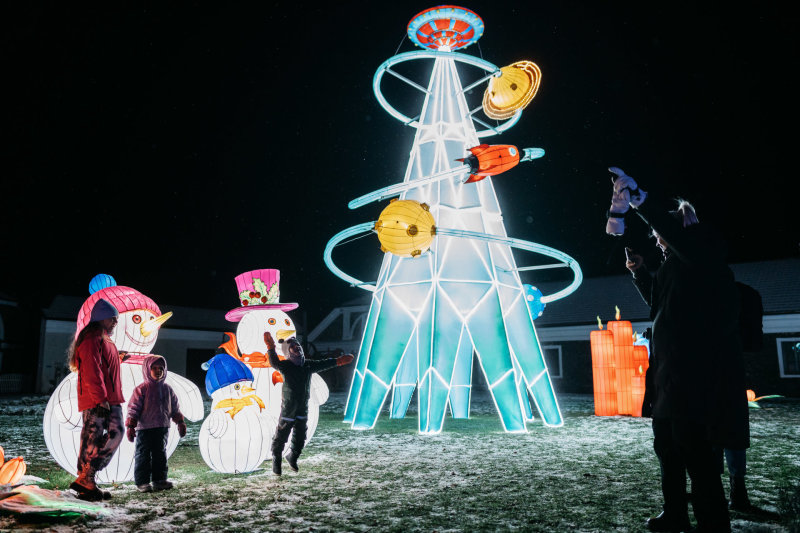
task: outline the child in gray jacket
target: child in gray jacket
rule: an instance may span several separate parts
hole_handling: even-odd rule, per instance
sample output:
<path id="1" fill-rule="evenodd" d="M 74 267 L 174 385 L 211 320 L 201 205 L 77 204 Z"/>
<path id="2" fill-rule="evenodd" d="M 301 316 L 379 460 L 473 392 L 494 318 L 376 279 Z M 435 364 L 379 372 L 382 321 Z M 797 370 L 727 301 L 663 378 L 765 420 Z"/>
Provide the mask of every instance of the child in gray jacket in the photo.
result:
<path id="1" fill-rule="evenodd" d="M 141 365 L 145 381 L 135 388 L 128 404 L 128 416 L 126 422 L 128 440 L 132 442 L 136 440 L 135 453 L 134 480 L 138 490 L 142 492 L 171 489 L 174 485 L 167 480 L 168 467 L 166 450 L 170 421 L 176 422 L 180 437 L 184 437 L 186 433 L 184 418 L 180 410 L 177 397 L 172 388 L 165 382 L 167 371 L 166 359 L 159 355 L 148 355 Z"/>

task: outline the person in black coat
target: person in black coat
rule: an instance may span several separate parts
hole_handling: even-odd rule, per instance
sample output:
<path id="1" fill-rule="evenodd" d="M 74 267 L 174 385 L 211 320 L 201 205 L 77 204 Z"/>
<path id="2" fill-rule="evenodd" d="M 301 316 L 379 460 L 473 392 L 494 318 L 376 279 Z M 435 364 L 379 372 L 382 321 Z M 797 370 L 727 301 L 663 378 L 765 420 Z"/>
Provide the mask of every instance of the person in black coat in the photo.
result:
<path id="1" fill-rule="evenodd" d="M 660 461 L 664 509 L 660 516 L 647 520 L 647 528 L 653 531 L 682 531 L 689 528 L 686 488 L 686 472 L 692 481 L 692 505 L 698 524 L 695 531 L 730 531 L 730 521 L 714 446 L 743 449 L 749 446 L 749 426 L 741 342 L 738 331 L 739 299 L 732 272 L 725 262 L 725 248 L 720 238 L 709 228 L 699 222 L 691 204 L 681 201 L 675 211 L 659 210 L 621 169 L 612 166 L 611 171 L 617 175 L 607 229 L 609 234 L 623 234 L 624 216 L 630 206 L 650 228 L 665 258 L 654 277 L 643 266 L 643 257 L 631 253 L 626 264 L 634 276 L 634 284 L 651 309 L 652 329 L 650 368 L 648 372 L 652 389 L 646 396 L 650 404 L 643 408 L 653 417 L 654 449 Z"/>
<path id="2" fill-rule="evenodd" d="M 297 460 L 304 448 L 307 431 L 308 405 L 310 394 L 310 386 L 312 374 L 350 363 L 354 359 L 353 355 L 348 354 L 333 358 L 316 361 L 305 360 L 304 352 L 302 346 L 294 336 L 284 342 L 284 360 L 279 359 L 275 349 L 275 342 L 270 332 L 265 332 L 264 339 L 268 349 L 268 357 L 271 366 L 282 373 L 283 379 L 281 413 L 271 447 L 273 458 L 273 473 L 280 476 L 282 472 L 282 456 L 285 445 L 293 428 L 291 447 L 287 462 L 293 471 L 298 471 Z"/>

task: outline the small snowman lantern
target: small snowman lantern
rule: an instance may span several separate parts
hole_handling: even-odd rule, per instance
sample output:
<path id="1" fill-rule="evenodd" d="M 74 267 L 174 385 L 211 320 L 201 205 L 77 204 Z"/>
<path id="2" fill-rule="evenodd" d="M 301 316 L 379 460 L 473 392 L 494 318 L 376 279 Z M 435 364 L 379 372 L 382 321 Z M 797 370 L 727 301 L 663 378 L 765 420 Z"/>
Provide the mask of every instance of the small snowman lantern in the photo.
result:
<path id="1" fill-rule="evenodd" d="M 265 332 L 270 332 L 273 338 L 280 343 L 296 335 L 296 327 L 286 312 L 298 308 L 298 303 L 281 303 L 279 289 L 280 271 L 276 269 L 259 269 L 241 274 L 235 278 L 241 306 L 228 312 L 224 317 L 229 321 L 238 323 L 235 336 L 228 332 L 230 340 L 219 348 L 239 359 L 251 368 L 254 376 L 253 383 L 256 393 L 265 403 L 266 413 L 273 421 L 273 431 L 280 416 L 282 385 L 282 375 L 269 366 L 264 339 Z M 313 374 L 311 384 L 306 443 L 312 438 L 319 420 L 319 406 L 327 401 L 329 393 L 326 383 L 319 375 Z M 279 356 L 284 355 L 282 349 L 286 344 L 279 344 L 277 349 Z M 290 451 L 287 446 L 284 455 Z"/>
<path id="2" fill-rule="evenodd" d="M 129 287 L 117 285 L 113 277 L 106 274 L 100 274 L 91 280 L 89 287 L 91 295 L 83 304 L 78 314 L 76 336 L 88 324 L 92 308 L 99 299 L 103 298 L 110 302 L 119 312 L 118 323 L 111 338 L 123 358 L 120 368 L 123 396 L 128 399 L 136 386 L 143 382 L 141 363 L 152 350 L 158 337 L 159 329 L 173 313 L 162 314 L 157 304 L 150 298 L 138 291 Z M 71 373 L 56 388 L 46 407 L 43 424 L 45 442 L 52 456 L 60 466 L 73 475 L 77 475 L 77 463 L 82 425 L 82 416 L 77 404 L 77 374 Z M 170 370 L 165 381 L 174 389 L 185 418 L 197 422 L 203 418 L 204 411 L 201 393 L 192 382 Z M 100 484 L 133 480 L 134 444 L 124 439 L 108 466 L 97 474 L 96 479 Z M 176 427 L 172 425 L 168 433 L 167 456 L 171 455 L 178 445 L 179 437 Z M 123 415 L 127 412 L 127 402 L 122 405 Z"/>
<path id="3" fill-rule="evenodd" d="M 206 463 L 212 470 L 222 473 L 243 473 L 255 470 L 270 453 L 270 443 L 275 425 L 274 421 L 263 413 L 264 403 L 256 394 L 256 390 L 252 387 L 253 375 L 249 367 L 237 359 L 225 353 L 216 355 L 202 367 L 207 371 L 205 383 L 206 389 L 212 399 L 211 412 L 200 428 L 199 443 L 201 455 Z"/>

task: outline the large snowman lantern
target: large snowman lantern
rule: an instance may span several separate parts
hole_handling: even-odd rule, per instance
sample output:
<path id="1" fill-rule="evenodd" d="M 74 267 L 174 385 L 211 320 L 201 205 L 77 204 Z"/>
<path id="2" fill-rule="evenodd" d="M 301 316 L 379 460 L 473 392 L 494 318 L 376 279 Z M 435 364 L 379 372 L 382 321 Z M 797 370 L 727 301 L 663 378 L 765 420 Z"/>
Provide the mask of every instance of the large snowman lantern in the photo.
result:
<path id="1" fill-rule="evenodd" d="M 263 412 L 265 405 L 253 387 L 253 374 L 249 367 L 237 359 L 225 353 L 216 355 L 202 367 L 207 371 L 205 383 L 207 392 L 212 398 L 211 412 L 202 425 L 199 437 L 199 444 L 201 455 L 208 466 L 215 471 L 223 473 L 241 473 L 253 471 L 270 455 L 270 444 L 276 421 Z"/>
<path id="2" fill-rule="evenodd" d="M 162 314 L 158 306 L 152 299 L 132 288 L 118 285 L 110 275 L 100 274 L 90 281 L 91 296 L 84 302 L 78 314 L 76 335 L 88 324 L 92 309 L 97 301 L 102 298 L 112 303 L 119 313 L 118 323 L 111 337 L 122 358 L 120 368 L 123 396 L 128 399 L 136 386 L 143 382 L 142 363 L 145 357 L 150 354 L 157 339 L 160 327 L 171 317 L 172 313 Z M 77 475 L 77 465 L 82 425 L 82 414 L 78 409 L 77 394 L 77 373 L 71 373 L 56 388 L 46 407 L 43 424 L 45 442 L 52 456 L 60 466 L 73 475 Z M 197 421 L 202 420 L 204 412 L 202 397 L 198 388 L 189 380 L 171 371 L 167 374 L 166 381 L 176 393 L 182 413 L 188 420 Z M 97 474 L 96 480 L 101 483 L 121 482 L 133 480 L 134 444 L 124 439 L 108 466 Z M 176 426 L 172 425 L 168 433 L 167 454 L 171 455 L 178 445 L 179 437 Z M 122 405 L 123 417 L 127 411 L 127 402 Z"/>
<path id="3" fill-rule="evenodd" d="M 284 358 L 283 349 L 286 345 L 283 341 L 296 336 L 296 328 L 292 320 L 285 312 L 297 309 L 298 303 L 280 303 L 279 298 L 280 271 L 276 269 L 260 269 L 241 274 L 235 278 L 241 306 L 228 312 L 225 317 L 229 321 L 238 323 L 236 334 L 227 333 L 229 340 L 219 348 L 243 362 L 252 370 L 255 394 L 265 402 L 265 414 L 277 424 L 280 414 L 282 387 L 282 376 L 269 365 L 264 337 L 265 332 L 270 332 L 273 338 L 279 343 L 277 350 L 279 357 Z M 319 406 L 327 401 L 329 393 L 326 383 L 318 374 L 312 374 L 306 442 L 312 438 L 319 420 Z M 288 454 L 290 450 L 286 448 L 284 455 Z"/>

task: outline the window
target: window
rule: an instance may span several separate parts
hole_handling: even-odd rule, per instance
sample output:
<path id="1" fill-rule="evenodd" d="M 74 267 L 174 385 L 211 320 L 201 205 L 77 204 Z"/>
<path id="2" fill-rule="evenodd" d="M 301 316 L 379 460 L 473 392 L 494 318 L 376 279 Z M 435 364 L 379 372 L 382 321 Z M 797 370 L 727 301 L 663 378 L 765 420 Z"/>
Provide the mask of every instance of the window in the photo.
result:
<path id="1" fill-rule="evenodd" d="M 549 373 L 551 379 L 562 378 L 562 351 L 560 345 L 546 345 L 542 347 L 544 357 Z"/>
<path id="2" fill-rule="evenodd" d="M 800 337 L 792 338 L 776 338 L 778 352 L 780 377 L 785 378 L 800 378 Z"/>

